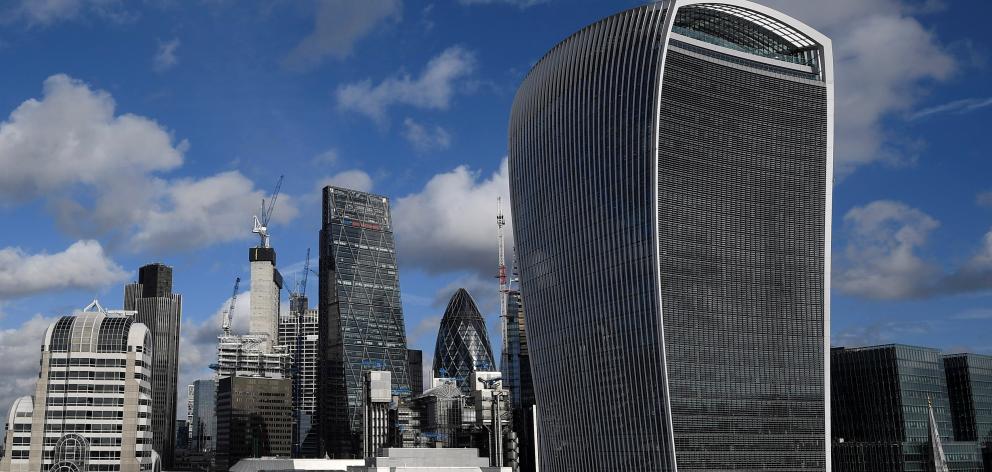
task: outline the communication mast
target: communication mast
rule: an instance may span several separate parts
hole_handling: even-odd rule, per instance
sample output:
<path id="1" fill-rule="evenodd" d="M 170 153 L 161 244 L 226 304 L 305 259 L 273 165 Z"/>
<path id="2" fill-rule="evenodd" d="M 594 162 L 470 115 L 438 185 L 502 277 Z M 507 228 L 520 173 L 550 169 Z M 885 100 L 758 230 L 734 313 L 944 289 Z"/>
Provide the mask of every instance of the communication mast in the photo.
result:
<path id="1" fill-rule="evenodd" d="M 499 280 L 500 316 L 503 354 L 505 354 L 508 348 L 507 331 L 507 299 L 509 292 L 509 281 L 507 275 L 505 260 L 504 233 L 505 219 L 502 210 L 501 197 L 497 197 L 497 204 L 498 252 L 498 270 L 496 278 Z"/>

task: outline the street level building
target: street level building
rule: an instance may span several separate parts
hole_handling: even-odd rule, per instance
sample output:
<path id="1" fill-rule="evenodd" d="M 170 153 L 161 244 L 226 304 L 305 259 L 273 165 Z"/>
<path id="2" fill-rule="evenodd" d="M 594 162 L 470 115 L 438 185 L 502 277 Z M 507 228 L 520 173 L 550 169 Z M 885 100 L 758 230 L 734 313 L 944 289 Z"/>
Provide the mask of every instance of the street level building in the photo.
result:
<path id="1" fill-rule="evenodd" d="M 983 460 L 985 471 L 992 471 L 992 356 L 973 354 L 954 354 L 943 357 L 947 383 L 955 441 L 977 441 L 982 448 Z"/>
<path id="2" fill-rule="evenodd" d="M 155 263 L 140 267 L 137 282 L 125 286 L 124 310 L 135 310 L 135 321 L 148 327 L 152 334 L 155 356 L 152 362 L 152 388 L 153 406 L 151 410 L 154 447 L 161 455 L 164 468 L 172 468 L 177 412 L 177 387 L 182 300 L 181 295 L 173 293 L 173 268 L 163 264 Z"/>
<path id="3" fill-rule="evenodd" d="M 459 288 L 450 299 L 441 321 L 436 341 L 433 365 L 434 378 L 455 378 L 464 395 L 470 395 L 472 390 L 469 384 L 469 376 L 475 371 L 492 371 L 496 368 L 485 322 L 470 294 L 463 288 Z"/>
<path id="4" fill-rule="evenodd" d="M 280 379 L 235 376 L 219 378 L 217 388 L 217 435 L 216 464 L 217 470 L 224 471 L 241 459 L 271 456 L 290 457 L 292 444 L 292 382 L 290 378 Z"/>
<path id="5" fill-rule="evenodd" d="M 724 471 L 733 470 L 830 471 L 826 372 L 829 344 L 829 278 L 833 129 L 833 60 L 830 40 L 801 22 L 775 10 L 744 0 L 673 0 L 639 6 L 591 24 L 554 46 L 529 72 L 515 96 L 509 123 L 509 177 L 516 251 L 527 312 L 527 336 L 538 411 L 541 472 L 587 470 Z"/>
<path id="6" fill-rule="evenodd" d="M 979 445 L 975 441 L 955 441 L 943 358 L 937 349 L 900 345 L 887 345 L 861 348 L 833 348 L 831 358 L 831 381 L 833 449 L 833 472 L 900 472 L 933 470 L 935 454 L 929 424 L 929 415 L 931 402 L 934 420 L 950 471 L 979 472 L 983 470 Z"/>
<path id="7" fill-rule="evenodd" d="M 0 470 L 7 472 L 66 471 L 101 472 L 161 471 L 159 456 L 153 449 L 152 408 L 152 364 L 154 342 L 150 330 L 130 316 L 109 314 L 96 301 L 76 316 L 63 316 L 50 325 L 41 344 L 41 369 L 34 396 L 20 398 L 15 402 L 7 419 L 6 454 L 0 462 Z"/>
<path id="8" fill-rule="evenodd" d="M 216 446 L 216 412 L 215 408 L 216 396 L 216 381 L 212 379 L 201 379 L 193 382 L 190 386 L 190 410 L 189 417 L 190 439 L 190 451 L 207 452 L 215 450 Z"/>
<path id="9" fill-rule="evenodd" d="M 390 371 L 393 395 L 408 396 L 411 391 L 408 373 L 406 335 L 401 303 L 394 242 L 388 198 L 382 196 L 328 185 L 323 190 L 323 208 L 319 255 L 319 350 L 320 386 L 318 403 L 324 451 L 333 458 L 361 457 L 362 452 L 362 434 L 364 407 L 364 371 Z"/>
<path id="10" fill-rule="evenodd" d="M 374 457 L 380 449 L 389 445 L 390 426 L 389 421 L 389 412 L 392 400 L 391 389 L 391 377 L 389 371 L 369 371 L 364 373 L 365 408 L 363 434 L 364 457 Z"/>

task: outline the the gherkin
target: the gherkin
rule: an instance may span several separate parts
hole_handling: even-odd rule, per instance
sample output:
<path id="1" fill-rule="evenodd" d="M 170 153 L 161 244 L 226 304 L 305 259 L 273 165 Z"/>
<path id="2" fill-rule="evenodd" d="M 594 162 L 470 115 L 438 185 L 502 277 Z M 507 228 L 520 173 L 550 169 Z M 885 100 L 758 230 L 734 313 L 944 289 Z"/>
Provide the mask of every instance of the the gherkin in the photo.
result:
<path id="1" fill-rule="evenodd" d="M 435 348 L 433 371 L 435 377 L 456 379 L 459 386 L 465 394 L 469 393 L 467 379 L 473 371 L 495 371 L 496 367 L 484 320 L 471 296 L 464 288 L 460 288 L 451 298 L 441 321 Z"/>

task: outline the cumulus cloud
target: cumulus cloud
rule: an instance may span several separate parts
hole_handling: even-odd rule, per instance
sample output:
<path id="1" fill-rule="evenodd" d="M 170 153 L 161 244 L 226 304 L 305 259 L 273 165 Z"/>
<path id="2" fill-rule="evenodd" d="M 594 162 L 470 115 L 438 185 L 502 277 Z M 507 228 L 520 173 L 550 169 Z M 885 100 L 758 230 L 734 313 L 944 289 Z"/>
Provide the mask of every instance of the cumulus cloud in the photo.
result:
<path id="1" fill-rule="evenodd" d="M 29 99 L 16 108 L 0 127 L 0 196 L 13 203 L 39 198 L 45 201 L 61 229 L 79 237 L 107 236 L 134 249 L 174 250 L 251 237 L 246 229 L 264 193 L 238 172 L 223 173 L 201 179 L 165 179 L 160 174 L 180 168 L 189 143 L 174 140 L 169 131 L 151 119 L 131 114 L 115 114 L 116 103 L 109 94 L 60 73 L 45 80 L 42 99 Z M 274 217 L 276 224 L 287 221 L 297 214 L 291 197 L 283 196 Z"/>
<path id="2" fill-rule="evenodd" d="M 176 51 L 180 45 L 180 40 L 176 38 L 169 41 L 159 43 L 158 49 L 153 59 L 153 66 L 156 71 L 161 72 L 168 70 L 178 64 L 178 58 L 176 54 Z"/>
<path id="3" fill-rule="evenodd" d="M 992 290 L 992 230 L 985 234 L 978 248 L 968 260 L 954 267 L 946 268 L 926 259 L 921 255 L 931 232 L 939 226 L 939 222 L 923 212 L 899 202 L 881 200 L 851 210 L 844 216 L 844 232 L 847 238 L 846 246 L 837 256 L 834 282 L 836 287 L 846 294 L 875 299 L 905 299 L 931 297 Z"/>
<path id="4" fill-rule="evenodd" d="M 451 144 L 452 138 L 449 132 L 444 128 L 438 125 L 430 125 L 422 124 L 409 117 L 404 120 L 404 126 L 403 135 L 418 152 L 425 152 L 448 149 Z"/>
<path id="5" fill-rule="evenodd" d="M 431 273 L 436 273 L 468 270 L 486 274 L 494 273 L 497 261 L 496 221 L 496 198 L 501 197 L 508 224 L 505 228 L 507 254 L 512 253 L 512 220 L 509 216 L 509 194 L 507 161 L 504 157 L 498 171 L 484 178 L 479 173 L 464 165 L 431 178 L 421 191 L 397 199 L 393 207 L 393 219 L 398 255 L 401 264 L 415 266 Z"/>
<path id="6" fill-rule="evenodd" d="M 108 257 L 99 243 L 95 241 L 78 241 L 61 252 L 52 254 L 45 253 L 29 254 L 19 248 L 11 247 L 0 249 L 0 300 L 57 290 L 78 289 L 95 289 L 123 281 L 128 277 L 128 273 Z"/>
<path id="7" fill-rule="evenodd" d="M 953 57 L 932 31 L 926 29 L 915 16 L 934 9 L 934 4 L 893 0 L 841 0 L 826 2 L 811 0 L 771 0 L 771 5 L 816 27 L 833 39 L 836 76 L 836 172 L 839 178 L 849 174 L 859 167 L 878 162 L 897 164 L 912 161 L 913 148 L 919 144 L 887 130 L 884 122 L 886 118 L 903 114 L 914 108 L 932 82 L 946 80 L 955 72 L 957 65 Z"/>
<path id="8" fill-rule="evenodd" d="M 835 281 L 837 288 L 846 293 L 871 298 L 891 299 L 913 297 L 930 291 L 932 283 L 939 274 L 938 268 L 920 257 L 917 252 L 925 243 L 930 233 L 939 226 L 939 222 L 922 212 L 899 202 L 882 200 L 873 202 L 865 206 L 851 209 L 844 218 L 848 242 L 842 253 Z"/>
<path id="9" fill-rule="evenodd" d="M 327 57 L 342 59 L 350 55 L 356 42 L 371 33 L 375 27 L 386 21 L 399 19 L 402 11 L 402 0 L 326 0 L 318 4 L 313 32 L 301 41 L 288 55 L 283 62 L 286 67 L 297 70 L 304 70 L 318 65 Z"/>
<path id="10" fill-rule="evenodd" d="M 318 185 L 320 189 L 327 186 L 334 186 L 363 191 L 370 191 L 373 187 L 373 180 L 369 174 L 361 170 L 353 169 L 344 171 L 338 173 L 320 180 Z"/>
<path id="11" fill-rule="evenodd" d="M 416 79 L 404 73 L 384 80 L 375 86 L 370 79 L 340 86 L 336 93 L 339 108 L 360 113 L 380 122 L 384 121 L 387 109 L 391 106 L 399 104 L 428 109 L 447 109 L 456 91 L 458 81 L 470 75 L 476 67 L 475 54 L 459 46 L 453 46 L 431 59 Z"/>
<path id="12" fill-rule="evenodd" d="M 49 326 L 55 318 L 47 318 L 40 315 L 36 315 L 15 328 L 0 329 L 0 360 L 0 378 L 5 379 L 0 384 L 0 411 L 7 412 L 14 401 L 18 396 L 33 395 L 38 378 L 40 358 L 40 346 Z"/>

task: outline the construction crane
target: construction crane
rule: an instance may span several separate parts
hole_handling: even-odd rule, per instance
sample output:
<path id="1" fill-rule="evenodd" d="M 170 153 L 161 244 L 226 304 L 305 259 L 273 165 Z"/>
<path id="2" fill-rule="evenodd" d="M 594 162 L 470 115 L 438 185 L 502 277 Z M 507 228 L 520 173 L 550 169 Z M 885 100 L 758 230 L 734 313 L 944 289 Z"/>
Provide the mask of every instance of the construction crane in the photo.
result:
<path id="1" fill-rule="evenodd" d="M 230 304 L 229 309 L 225 312 L 222 324 L 223 336 L 230 336 L 233 312 L 234 311 L 240 283 L 240 277 L 237 277 L 235 282 Z"/>
<path id="2" fill-rule="evenodd" d="M 268 226 L 274 207 L 279 195 L 284 176 L 280 176 L 276 186 L 266 206 L 266 201 L 263 197 L 259 215 L 253 216 L 253 226 L 252 233 L 258 234 L 260 238 L 260 247 L 265 248 L 270 248 Z"/>

